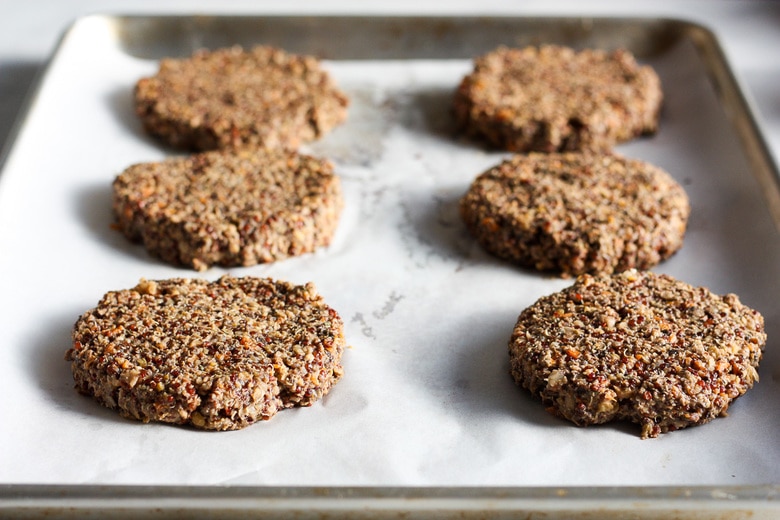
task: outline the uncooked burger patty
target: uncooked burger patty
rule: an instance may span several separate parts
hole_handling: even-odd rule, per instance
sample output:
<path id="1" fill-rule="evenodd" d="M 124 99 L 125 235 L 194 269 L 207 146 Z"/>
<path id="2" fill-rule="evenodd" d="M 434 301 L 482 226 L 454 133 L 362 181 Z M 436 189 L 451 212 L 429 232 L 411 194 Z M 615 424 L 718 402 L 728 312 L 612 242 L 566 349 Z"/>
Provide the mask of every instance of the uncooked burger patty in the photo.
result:
<path id="1" fill-rule="evenodd" d="M 516 155 L 478 176 L 459 203 L 464 223 L 485 249 L 497 256 L 536 270 L 555 272 L 565 277 L 585 273 L 608 273 L 634 268 L 647 269 L 669 257 L 681 247 L 690 211 L 689 201 L 683 188 L 667 173 L 648 163 L 611 154 L 569 152 L 565 153 Z"/>
<path id="2" fill-rule="evenodd" d="M 346 118 L 347 97 L 337 88 L 328 74 L 314 57 L 293 54 L 271 47 L 261 46 L 248 50 L 237 47 L 209 51 L 203 49 L 186 59 L 163 59 L 156 75 L 138 81 L 135 88 L 136 111 L 148 132 L 172 145 L 198 151 L 249 145 L 256 146 L 296 148 L 300 144 L 320 137 Z"/>
<path id="3" fill-rule="evenodd" d="M 295 406 L 309 406 L 326 394 L 342 375 L 341 358 L 344 346 L 343 323 L 338 314 L 325 303 L 312 284 L 300 286 L 270 279 L 224 277 L 215 282 L 185 279 L 141 281 L 134 289 L 108 292 L 95 308 L 83 314 L 73 327 L 73 345 L 65 357 L 71 364 L 77 389 L 126 417 L 144 422 L 155 421 L 182 424 L 213 430 L 238 429 L 271 417 L 279 410 Z"/>
<path id="4" fill-rule="evenodd" d="M 624 420 L 640 424 L 642 438 L 707 422 L 725 413 L 730 403 L 758 382 L 757 370 L 766 338 L 763 318 L 758 312 L 743 305 L 734 294 L 719 296 L 702 287 L 692 287 L 669 276 L 631 270 L 620 274 L 600 277 L 584 275 L 567 289 L 540 299 L 520 314 L 509 344 L 512 376 L 518 384 L 540 397 L 550 412 L 582 426 Z"/>
<path id="5" fill-rule="evenodd" d="M 244 266 L 273 261 L 309 252 L 320 246 L 328 245 L 336 228 L 343 203 L 339 178 L 333 174 L 332 165 L 327 161 L 289 151 L 241 150 L 236 152 L 216 151 L 131 166 L 118 176 L 113 183 L 113 208 L 119 227 L 129 239 L 142 242 L 150 253 L 170 263 L 202 270 L 211 265 Z"/>
<path id="6" fill-rule="evenodd" d="M 608 149 L 616 143 L 656 131 L 662 98 L 661 82 L 651 67 L 638 65 L 633 55 L 624 49 L 611 52 L 588 49 L 577 52 L 570 48 L 549 45 L 518 49 L 501 47 L 476 59 L 473 72 L 464 77 L 455 95 L 454 110 L 457 124 L 466 134 L 483 139 L 496 148 L 517 152 L 536 151 L 543 152 Z"/>

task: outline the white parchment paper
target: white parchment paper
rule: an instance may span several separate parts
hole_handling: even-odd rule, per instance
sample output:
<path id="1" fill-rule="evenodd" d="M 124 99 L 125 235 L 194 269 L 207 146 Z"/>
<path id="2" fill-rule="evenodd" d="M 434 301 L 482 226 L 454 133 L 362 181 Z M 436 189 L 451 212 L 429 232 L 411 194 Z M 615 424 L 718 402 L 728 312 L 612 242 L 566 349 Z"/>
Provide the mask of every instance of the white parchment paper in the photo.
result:
<path id="1" fill-rule="evenodd" d="M 346 207 L 333 245 L 314 254 L 269 265 L 197 273 L 164 265 L 111 229 L 110 186 L 115 175 L 132 163 L 160 159 L 171 153 L 144 134 L 132 110 L 131 89 L 137 78 L 155 72 L 157 64 L 125 55 L 101 20 L 85 20 L 66 38 L 50 66 L 0 178 L 0 272 L 2 276 L 0 368 L 0 483 L 78 484 L 407 485 L 507 485 L 511 486 L 756 484 L 780 482 L 778 316 L 780 242 L 743 153 L 692 45 L 672 47 L 652 61 L 663 81 L 667 98 L 658 135 L 618 147 L 621 153 L 654 162 L 674 175 L 691 196 L 693 211 L 684 249 L 656 269 L 719 293 L 732 292 L 765 315 L 769 337 L 758 386 L 732 405 L 729 417 L 643 442 L 635 425 L 620 424 L 581 428 L 547 414 L 539 402 L 514 384 L 508 374 L 507 342 L 519 312 L 538 298 L 571 283 L 515 268 L 482 252 L 461 226 L 456 203 L 474 177 L 503 157 L 451 136 L 449 108 L 454 87 L 471 66 L 467 61 L 330 62 L 326 65 L 352 100 L 349 122 L 305 150 L 332 159 L 344 181 Z M 69 364 L 63 360 L 73 322 L 108 290 L 131 287 L 140 279 L 194 276 L 214 279 L 226 272 L 314 283 L 346 322 L 345 376 L 326 398 L 309 408 L 284 411 L 269 421 L 235 432 L 204 432 L 182 427 L 131 422 L 74 391 Z"/>

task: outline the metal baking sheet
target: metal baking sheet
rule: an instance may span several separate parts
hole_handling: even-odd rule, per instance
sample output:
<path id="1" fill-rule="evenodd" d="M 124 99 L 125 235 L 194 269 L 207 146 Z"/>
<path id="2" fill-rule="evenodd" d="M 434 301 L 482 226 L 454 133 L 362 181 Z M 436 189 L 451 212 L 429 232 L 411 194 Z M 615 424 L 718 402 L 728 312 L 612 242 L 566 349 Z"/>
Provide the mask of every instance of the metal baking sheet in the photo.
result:
<path id="1" fill-rule="evenodd" d="M 777 171 L 750 106 L 711 32 L 681 20 L 599 18 L 246 16 L 95 16 L 79 19 L 65 35 L 35 91 L 0 173 L 0 272 L 5 280 L 0 314 L 3 417 L 0 423 L 0 514 L 34 517 L 46 515 L 174 516 L 178 514 L 271 517 L 290 512 L 306 518 L 333 515 L 391 517 L 411 512 L 430 517 L 542 514 L 549 518 L 651 517 L 660 513 L 682 518 L 774 518 L 779 512 L 780 450 L 775 433 L 780 429 L 777 286 L 780 282 L 779 196 Z M 582 429 L 552 417 L 509 378 L 506 344 L 518 313 L 533 301 L 571 282 L 521 271 L 480 251 L 459 223 L 456 202 L 476 175 L 504 157 L 453 136 L 449 110 L 453 90 L 475 56 L 497 46 L 558 43 L 579 47 L 627 48 L 659 71 L 666 95 L 659 134 L 618 146 L 618 152 L 659 164 L 679 180 L 691 196 L 693 211 L 683 250 L 655 270 L 720 293 L 732 292 L 765 315 L 769 337 L 758 386 L 733 404 L 728 418 L 643 441 L 633 425 L 613 424 Z M 174 154 L 146 136 L 132 111 L 131 90 L 137 78 L 154 72 L 158 58 L 187 55 L 196 49 L 262 43 L 320 56 L 352 101 L 348 123 L 305 150 L 331 159 L 344 182 L 346 207 L 333 245 L 314 254 L 269 265 L 195 273 L 159 263 L 111 229 L 110 182 L 127 165 Z M 73 321 L 109 290 L 132 286 L 141 278 L 195 276 L 213 279 L 226 272 L 312 282 L 346 321 L 345 377 L 324 400 L 307 409 L 284 411 L 270 421 L 236 432 L 213 433 L 166 425 L 131 423 L 73 391 L 69 367 L 63 359 Z"/>

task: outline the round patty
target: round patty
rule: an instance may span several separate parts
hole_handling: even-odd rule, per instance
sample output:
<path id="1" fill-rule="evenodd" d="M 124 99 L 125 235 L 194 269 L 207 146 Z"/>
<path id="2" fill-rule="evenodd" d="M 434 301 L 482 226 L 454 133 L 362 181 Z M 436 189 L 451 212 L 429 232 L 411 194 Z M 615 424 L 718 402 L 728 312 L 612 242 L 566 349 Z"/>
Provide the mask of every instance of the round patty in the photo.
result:
<path id="1" fill-rule="evenodd" d="M 309 406 L 326 394 L 342 375 L 341 357 L 344 348 L 343 323 L 338 314 L 325 303 L 312 284 L 300 286 L 269 279 L 223 277 L 215 282 L 184 279 L 141 281 L 134 289 L 107 292 L 95 308 L 82 315 L 72 328 L 73 347 L 67 352 L 77 389 L 130 419 L 193 425 L 198 428 L 214 430 L 238 429 L 273 416 L 278 410 L 294 406 Z"/>
<path id="2" fill-rule="evenodd" d="M 582 426 L 620 420 L 638 423 L 644 438 L 706 422 L 725 414 L 730 403 L 758 382 L 757 370 L 766 338 L 763 318 L 758 312 L 743 305 L 734 294 L 719 296 L 702 287 L 692 287 L 669 276 L 631 270 L 620 274 L 597 277 L 584 275 L 568 288 L 539 300 L 520 314 L 509 344 L 512 377 L 520 385 L 540 397 L 550 412 Z"/>
<path id="3" fill-rule="evenodd" d="M 204 270 L 211 265 L 244 266 L 273 261 L 313 251 L 316 247 L 328 245 L 336 229 L 343 203 L 340 183 L 329 162 L 290 151 L 244 150 L 232 152 L 216 151 L 130 166 L 113 181 L 113 208 L 120 229 L 130 240 L 142 242 L 150 253 L 170 263 Z"/>
<path id="4" fill-rule="evenodd" d="M 624 49 L 611 52 L 588 49 L 578 52 L 562 46 L 543 46 L 518 49 L 501 47 L 476 59 L 473 72 L 463 78 L 454 98 L 454 111 L 458 127 L 468 135 L 483 139 L 495 147 L 515 152 L 538 151 L 543 152 L 609 149 L 614 144 L 640 135 L 654 133 L 657 129 L 662 96 L 660 80 L 651 67 L 638 65 L 632 54 Z"/>
<path id="5" fill-rule="evenodd" d="M 486 250 L 497 256 L 537 270 L 556 272 L 563 277 L 585 273 L 609 273 L 634 268 L 647 269 L 669 257 L 682 246 L 690 209 L 688 198 L 683 188 L 667 173 L 648 163 L 611 154 L 569 152 L 565 153 L 517 155 L 477 176 L 460 203 L 461 215 L 467 227 Z"/>
<path id="6" fill-rule="evenodd" d="M 339 90 L 314 57 L 291 54 L 268 46 L 260 46 L 250 50 L 234 47 L 210 51 L 202 50 L 185 59 L 163 59 L 156 75 L 139 80 L 135 87 L 135 106 L 146 130 L 171 145 L 199 151 L 251 145 L 256 146 L 297 148 L 300 143 L 318 138 L 346 118 L 347 97 Z"/>

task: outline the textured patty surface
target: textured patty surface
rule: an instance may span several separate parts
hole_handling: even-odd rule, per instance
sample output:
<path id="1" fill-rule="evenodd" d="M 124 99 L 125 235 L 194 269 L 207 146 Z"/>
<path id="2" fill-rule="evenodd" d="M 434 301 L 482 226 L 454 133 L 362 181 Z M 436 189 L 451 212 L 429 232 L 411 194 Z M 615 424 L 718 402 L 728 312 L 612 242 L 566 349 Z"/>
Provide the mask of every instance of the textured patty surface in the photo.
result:
<path id="1" fill-rule="evenodd" d="M 651 67 L 638 65 L 632 54 L 624 50 L 610 52 L 587 49 L 578 52 L 570 48 L 549 45 L 540 47 L 512 48 L 502 47 L 475 59 L 473 72 L 464 77 L 455 94 L 454 109 L 457 125 L 468 135 L 483 139 L 494 147 L 517 152 L 538 151 L 543 152 L 609 149 L 616 143 L 656 131 L 663 97 L 660 80 Z"/>
<path id="2" fill-rule="evenodd" d="M 758 312 L 743 305 L 734 294 L 719 296 L 702 287 L 693 287 L 668 276 L 632 270 L 615 275 L 596 277 L 584 274 L 569 288 L 540 299 L 520 314 L 509 344 L 512 377 L 520 385 L 539 397 L 551 412 L 582 426 L 622 420 L 640 424 L 642 438 L 707 422 L 724 414 L 732 401 L 742 395 L 758 381 L 757 370 L 766 338 L 763 318 Z"/>
<path id="3" fill-rule="evenodd" d="M 555 272 L 565 277 L 586 273 L 609 273 L 634 268 L 650 268 L 675 253 L 682 245 L 690 210 L 688 198 L 684 190 L 669 174 L 646 162 L 625 158 L 616 154 L 568 152 L 564 153 L 516 155 L 478 176 L 460 201 L 460 212 L 467 227 L 486 250 L 497 256 L 536 270 Z"/>
<path id="4" fill-rule="evenodd" d="M 208 51 L 202 50 L 185 59 L 163 59 L 156 75 L 138 80 L 134 91 L 136 111 L 147 131 L 171 145 L 199 151 L 230 147 L 255 146 L 296 148 L 301 143 L 318 138 L 346 119 L 348 99 L 335 85 L 330 76 L 313 57 L 293 54 L 271 47 L 261 46 L 248 50 L 236 47 Z"/>
<path id="5" fill-rule="evenodd" d="M 72 330 L 73 345 L 65 355 L 71 365 L 77 389 L 130 419 L 183 424 L 210 430 L 238 429 L 271 417 L 279 410 L 295 406 L 309 406 L 326 394 L 342 375 L 341 357 L 344 348 L 343 323 L 337 312 L 325 303 L 312 284 L 297 286 L 284 282 L 251 277 L 237 278 L 226 276 L 214 282 L 193 279 L 143 280 L 133 289 L 108 292 L 95 308 L 81 315 Z"/>
<path id="6" fill-rule="evenodd" d="M 340 182 L 327 161 L 289 151 L 251 150 L 215 151 L 156 162 L 133 165 L 120 174 L 113 182 L 113 207 L 118 226 L 129 239 L 143 243 L 150 253 L 170 263 L 203 270 L 212 265 L 245 266 L 278 260 L 312 251 L 329 244 L 337 226 L 343 203 Z"/>

